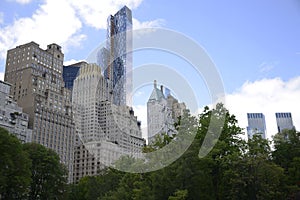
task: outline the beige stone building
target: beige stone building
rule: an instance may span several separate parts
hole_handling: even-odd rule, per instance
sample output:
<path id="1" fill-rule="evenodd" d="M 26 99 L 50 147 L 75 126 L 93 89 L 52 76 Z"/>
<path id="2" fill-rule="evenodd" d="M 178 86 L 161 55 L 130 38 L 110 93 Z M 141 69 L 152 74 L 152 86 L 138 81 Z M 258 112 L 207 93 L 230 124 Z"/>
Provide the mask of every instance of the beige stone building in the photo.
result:
<path id="1" fill-rule="evenodd" d="M 33 131 L 32 136 L 32 140 L 54 150 L 60 157 L 61 162 L 65 164 L 69 172 L 68 180 L 71 181 L 73 177 L 74 143 L 75 139 L 74 124 L 72 120 L 72 111 L 70 98 L 71 94 L 69 90 L 65 88 L 62 75 L 64 54 L 63 54 L 60 46 L 56 44 L 49 44 L 45 50 L 40 48 L 35 42 L 31 42 L 12 49 L 8 50 L 7 54 L 5 74 L 5 80 L 12 85 L 11 90 L 11 94 L 20 107 L 22 107 L 24 112 L 29 115 L 29 126 Z"/>
<path id="2" fill-rule="evenodd" d="M 168 104 L 167 102 L 168 105 L 171 109 L 172 113 L 172 117 L 175 123 L 176 122 L 177 122 L 180 116 L 181 117 L 183 115 L 185 110 L 186 110 L 186 106 L 184 102 L 180 102 L 174 97 L 170 94 L 167 97 L 166 95 L 167 100 Z"/>

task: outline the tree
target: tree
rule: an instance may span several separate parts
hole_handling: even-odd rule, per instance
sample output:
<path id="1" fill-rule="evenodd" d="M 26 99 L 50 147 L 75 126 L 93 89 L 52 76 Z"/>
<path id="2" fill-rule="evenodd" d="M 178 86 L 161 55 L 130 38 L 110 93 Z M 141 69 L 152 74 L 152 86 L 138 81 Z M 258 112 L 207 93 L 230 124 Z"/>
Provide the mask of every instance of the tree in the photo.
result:
<path id="1" fill-rule="evenodd" d="M 281 132 L 276 134 L 273 138 L 274 144 L 274 149 L 276 149 L 272 152 L 272 156 L 275 163 L 279 165 L 284 169 L 286 176 L 287 180 L 286 193 L 292 194 L 298 191 L 300 191 L 300 160 L 300 133 L 295 130 L 296 129 L 288 130 L 286 129 Z"/>
<path id="2" fill-rule="evenodd" d="M 43 146 L 39 144 L 32 143 L 24 144 L 24 150 L 28 153 L 31 160 L 32 160 L 31 173 L 32 182 L 30 186 L 29 199 L 35 200 L 40 199 L 63 199 L 66 192 L 67 171 L 64 165 L 60 161 L 59 157 L 54 151 Z"/>
<path id="3" fill-rule="evenodd" d="M 102 170 L 100 175 L 98 176 L 86 176 L 80 179 L 79 183 L 78 184 L 74 184 L 70 186 L 71 188 L 69 198 L 71 200 L 94 200 L 98 198 L 101 199 L 108 193 L 117 187 L 124 173 L 113 169 L 108 168 Z"/>
<path id="4" fill-rule="evenodd" d="M 272 162 L 271 157 L 271 150 L 268 141 L 264 139 L 259 135 L 254 135 L 252 139 L 249 139 L 244 148 L 244 153 L 237 157 L 232 157 L 231 161 L 227 162 L 228 166 L 224 174 L 225 176 L 223 177 L 224 187 L 223 195 L 224 199 L 284 199 L 284 192 L 283 190 L 284 184 L 282 180 L 284 180 L 284 176 L 283 169 L 279 166 Z"/>
<path id="5" fill-rule="evenodd" d="M 209 149 L 210 146 L 214 145 L 212 149 L 204 158 L 200 159 L 200 162 L 202 162 L 201 166 L 205 167 L 204 169 L 209 176 L 206 178 L 211 181 L 211 188 L 207 188 L 206 194 L 211 194 L 209 198 L 218 199 L 223 199 L 224 184 L 223 180 L 224 174 L 229 167 L 228 164 L 233 157 L 239 157 L 241 154 L 241 148 L 244 144 L 240 137 L 242 133 L 242 129 L 237 125 L 237 121 L 234 115 L 231 115 L 227 109 L 225 108 L 223 104 L 217 104 L 215 108 L 210 110 L 208 107 L 205 107 L 203 113 L 200 115 L 198 132 L 196 138 L 199 140 L 201 148 L 205 147 Z M 221 130 L 221 133 L 218 138 L 216 135 Z M 208 137 L 210 139 L 206 141 Z"/>
<path id="6" fill-rule="evenodd" d="M 171 196 L 167 199 L 170 200 L 184 200 L 186 199 L 188 195 L 188 191 L 186 190 L 177 190 L 174 194 L 174 196 Z"/>
<path id="7" fill-rule="evenodd" d="M 133 157 L 123 157 L 115 164 L 120 166 L 124 169 L 139 169 L 151 164 L 164 167 L 156 171 L 152 171 L 147 173 L 129 173 L 119 172 L 120 176 L 116 179 L 115 184 L 110 185 L 105 188 L 101 187 L 98 199 L 104 200 L 133 199 L 137 200 L 142 199 L 152 200 L 157 199 L 167 199 L 171 200 L 180 199 L 188 200 L 209 199 L 213 200 L 222 199 L 243 199 L 248 200 L 271 199 L 287 199 L 289 194 L 296 194 L 295 184 L 299 181 L 300 167 L 299 135 L 293 132 L 282 140 L 276 140 L 274 153 L 270 147 L 270 142 L 256 135 L 251 139 L 247 141 L 241 139 L 242 130 L 238 125 L 235 116 L 230 114 L 228 110 L 220 103 L 213 110 L 206 107 L 198 119 L 187 115 L 182 117 L 176 127 L 179 133 L 171 137 L 167 135 L 163 134 L 151 145 L 145 148 L 143 152 L 152 153 L 173 145 L 169 150 L 164 151 L 164 155 L 160 154 L 156 154 L 154 159 L 146 159 L 139 162 Z M 166 161 L 171 153 L 181 152 L 184 147 L 186 151 L 182 154 L 177 153 L 180 157 L 172 163 Z M 107 174 L 99 176 L 108 179 L 115 176 Z M 85 188 L 96 188 L 87 183 Z M 199 148 L 204 149 L 203 151 L 199 153 Z M 194 139 L 190 145 L 191 138 Z M 91 192 L 97 196 L 95 191 Z M 92 184 L 98 184 L 97 181 Z"/>
<path id="8" fill-rule="evenodd" d="M 0 127 L 0 199 L 22 199 L 26 198 L 31 180 L 31 173 L 30 169 L 31 163 L 27 153 L 23 151 L 21 142 L 14 136 L 12 135 L 6 130 Z"/>

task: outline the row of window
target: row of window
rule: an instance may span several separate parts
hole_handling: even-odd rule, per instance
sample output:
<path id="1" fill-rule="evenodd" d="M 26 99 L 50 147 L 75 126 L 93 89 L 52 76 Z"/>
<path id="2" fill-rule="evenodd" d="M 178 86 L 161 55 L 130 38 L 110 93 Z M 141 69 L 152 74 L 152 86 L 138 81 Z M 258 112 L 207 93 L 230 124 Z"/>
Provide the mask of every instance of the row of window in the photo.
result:
<path id="1" fill-rule="evenodd" d="M 275 113 L 277 119 L 278 118 L 292 118 L 291 113 Z"/>

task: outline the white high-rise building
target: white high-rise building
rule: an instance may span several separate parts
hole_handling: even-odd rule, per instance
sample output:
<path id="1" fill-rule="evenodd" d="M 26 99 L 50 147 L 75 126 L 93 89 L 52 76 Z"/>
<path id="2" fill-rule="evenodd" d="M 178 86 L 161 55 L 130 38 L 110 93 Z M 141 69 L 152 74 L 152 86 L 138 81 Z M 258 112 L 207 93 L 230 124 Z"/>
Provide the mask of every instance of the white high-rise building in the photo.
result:
<path id="1" fill-rule="evenodd" d="M 154 87 L 152 92 L 148 100 L 147 105 L 147 117 L 148 139 L 148 144 L 152 143 L 157 135 L 160 135 L 164 133 L 171 136 L 177 133 L 177 132 L 174 126 L 174 122 L 177 122 L 178 118 L 183 115 L 184 110 L 186 110 L 186 107 L 184 103 L 179 103 L 177 99 L 173 97 L 168 89 L 166 89 L 167 96 L 164 95 L 163 86 L 157 89 L 157 83 L 155 79 L 154 83 Z"/>
<path id="2" fill-rule="evenodd" d="M 100 108 L 100 104 L 99 102 L 103 101 L 108 100 L 106 89 L 106 82 L 104 78 L 101 74 L 101 70 L 99 66 L 95 64 L 87 64 L 86 66 L 82 66 L 79 71 L 79 76 L 75 79 L 73 87 L 72 100 L 72 104 L 74 108 L 74 122 L 76 126 L 76 130 L 79 135 L 84 143 L 91 141 L 98 141 L 102 139 L 105 139 L 106 135 L 103 131 L 99 132 L 101 129 L 99 116 L 98 111 Z"/>
<path id="3" fill-rule="evenodd" d="M 131 108 L 124 105 L 118 106 L 112 103 L 112 94 L 107 91 L 109 87 L 107 81 L 101 73 L 101 68 L 95 64 L 90 64 L 81 67 L 78 76 L 74 82 L 72 98 L 72 103 L 74 111 L 74 120 L 77 133 L 79 137 L 76 145 L 74 169 L 74 182 L 77 182 L 82 177 L 86 175 L 96 175 L 98 169 L 111 165 L 123 155 L 131 155 L 135 156 L 136 153 L 140 153 L 146 141 L 143 139 L 140 127 L 140 123 Z"/>

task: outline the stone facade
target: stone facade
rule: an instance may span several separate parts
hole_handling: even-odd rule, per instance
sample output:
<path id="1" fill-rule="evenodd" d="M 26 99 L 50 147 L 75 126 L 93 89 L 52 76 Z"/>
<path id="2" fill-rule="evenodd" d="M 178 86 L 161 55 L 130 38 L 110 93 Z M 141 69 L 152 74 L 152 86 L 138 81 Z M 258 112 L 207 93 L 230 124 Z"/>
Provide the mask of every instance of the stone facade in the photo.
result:
<path id="1" fill-rule="evenodd" d="M 72 101 L 74 113 L 74 119 L 76 130 L 78 134 L 78 139 L 75 152 L 74 175 L 74 182 L 78 182 L 80 178 L 86 175 L 96 175 L 98 170 L 106 166 L 110 166 L 123 155 L 131 155 L 135 156 L 136 153 L 140 153 L 146 141 L 142 138 L 142 136 L 140 125 L 132 109 L 126 105 L 118 106 L 112 103 L 112 94 L 108 91 L 109 86 L 107 81 L 101 73 L 101 68 L 95 64 L 89 64 L 80 68 L 79 75 L 74 82 L 72 97 Z"/>
<path id="2" fill-rule="evenodd" d="M 186 110 L 186 107 L 184 103 L 179 103 L 177 99 L 171 95 L 169 90 L 167 88 L 167 96 L 165 95 L 163 89 L 163 85 L 158 90 L 156 81 L 154 81 L 154 87 L 152 92 L 148 100 L 147 105 L 147 117 L 148 139 L 148 143 L 150 144 L 154 141 L 156 136 L 164 133 L 171 136 L 177 133 L 173 123 L 177 122 L 178 118 L 183 115 L 184 110 Z"/>
<path id="3" fill-rule="evenodd" d="M 13 100 L 9 94 L 10 89 L 11 85 L 2 81 L 0 81 L 0 126 L 6 129 L 12 134 L 14 135 L 24 143 L 27 142 L 31 142 L 32 140 L 32 130 L 28 128 L 28 124 L 29 118 L 27 114 L 22 112 L 22 108 L 18 106 L 16 102 Z"/>
<path id="4" fill-rule="evenodd" d="M 5 80 L 12 85 L 11 90 L 11 94 L 13 98 L 17 103 L 29 117 L 29 128 L 33 129 L 32 137 L 32 141 L 36 142 L 54 150 L 60 157 L 61 162 L 65 164 L 69 172 L 68 180 L 71 182 L 73 173 L 73 160 L 75 136 L 70 97 L 71 97 L 71 91 L 65 88 L 62 75 L 63 69 L 63 62 L 64 56 L 59 45 L 55 44 L 48 45 L 46 50 L 41 49 L 38 44 L 31 42 L 26 44 L 18 46 L 16 48 L 8 50 L 6 62 Z"/>

